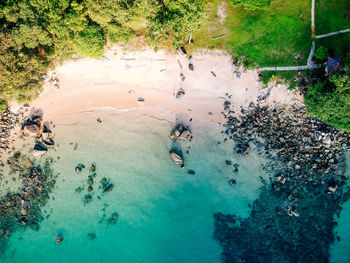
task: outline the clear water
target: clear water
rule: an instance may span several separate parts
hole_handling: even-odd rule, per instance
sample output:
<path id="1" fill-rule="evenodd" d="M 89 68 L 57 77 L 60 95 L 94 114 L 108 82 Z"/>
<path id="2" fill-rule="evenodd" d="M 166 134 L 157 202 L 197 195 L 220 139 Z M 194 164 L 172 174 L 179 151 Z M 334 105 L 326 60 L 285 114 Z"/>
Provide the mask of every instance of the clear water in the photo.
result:
<path id="1" fill-rule="evenodd" d="M 222 138 L 219 124 L 204 122 L 192 125 L 194 137 L 193 142 L 181 142 L 186 162 L 184 171 L 173 163 L 168 154 L 171 144 L 169 134 L 173 124 L 166 121 L 149 117 L 108 111 L 110 112 L 89 112 L 68 116 L 60 120 L 55 129 L 57 147 L 48 154 L 56 159 L 55 169 L 59 174 L 56 187 L 47 205 L 41 209 L 50 216 L 41 223 L 39 231 L 26 230 L 14 233 L 9 240 L 10 246 L 2 262 L 8 263 L 27 262 L 86 262 L 192 262 L 220 262 L 221 247 L 213 239 L 214 222 L 213 213 L 218 212 L 247 216 L 250 211 L 248 205 L 258 197 L 261 182 L 258 176 L 267 177 L 262 168 L 265 160 L 255 155 L 253 150 L 248 156 L 240 157 L 232 154 L 232 142 L 216 143 Z M 95 161 L 97 165 L 97 176 L 95 180 L 92 202 L 84 206 L 82 199 L 87 192 L 88 166 Z M 112 192 L 104 193 L 98 187 L 101 177 L 108 177 L 116 185 Z M 233 167 L 225 164 L 227 158 L 240 165 L 238 174 L 233 173 Z M 118 212 L 119 218 L 117 224 L 108 224 L 107 220 L 113 212 Z M 81 174 L 75 174 L 74 169 L 78 163 L 84 163 L 87 167 Z M 61 244 L 55 244 L 55 236 L 61 232 L 65 238 Z M 233 177 L 237 181 L 237 185 L 231 186 L 226 182 Z M 80 186 L 84 186 L 83 193 L 75 193 L 75 189 Z M 103 124 L 96 123 L 97 116 L 102 116 Z M 96 234 L 96 238 L 92 240 L 87 235 L 92 232 Z M 195 171 L 195 175 L 187 174 L 187 168 Z M 190 145 L 189 154 L 185 153 Z M 74 150 L 75 142 L 79 146 Z"/>
<path id="2" fill-rule="evenodd" d="M 338 225 L 335 229 L 335 233 L 336 231 L 340 237 L 340 242 L 335 242 L 331 249 L 331 262 L 335 263 L 350 262 L 350 202 L 349 200 L 343 205 L 343 209 L 340 214 L 340 218 L 337 219 Z M 346 176 L 350 179 L 350 152 L 347 155 L 347 165 Z"/>

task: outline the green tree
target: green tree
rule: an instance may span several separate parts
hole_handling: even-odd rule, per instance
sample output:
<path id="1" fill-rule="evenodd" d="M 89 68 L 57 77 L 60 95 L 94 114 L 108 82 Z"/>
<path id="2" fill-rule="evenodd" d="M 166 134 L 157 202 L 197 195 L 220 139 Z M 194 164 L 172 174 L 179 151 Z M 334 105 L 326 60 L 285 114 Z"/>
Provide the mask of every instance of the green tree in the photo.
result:
<path id="1" fill-rule="evenodd" d="M 51 39 L 48 34 L 48 32 L 44 30 L 40 27 L 39 26 L 22 24 L 17 28 L 15 28 L 12 32 L 13 37 L 15 41 L 16 41 L 18 45 L 23 45 L 28 48 L 35 48 L 39 46 L 39 45 L 46 46 L 50 46 L 51 44 Z"/>
<path id="2" fill-rule="evenodd" d="M 149 38 L 155 43 L 160 43 L 164 41 L 172 41 L 173 46 L 177 47 L 183 45 L 186 38 L 194 31 L 200 29 L 201 25 L 205 24 L 207 17 L 207 13 L 204 8 L 208 0 L 165 0 L 160 2 L 160 4 L 156 6 L 155 10 L 156 12 L 149 17 Z"/>
<path id="3" fill-rule="evenodd" d="M 335 74 L 331 75 L 329 81 L 319 82 L 309 87 L 306 95 L 305 96 L 305 103 L 307 106 L 307 112 L 311 115 L 320 119 L 326 123 L 335 127 L 338 129 L 344 129 L 350 132 L 350 76 L 346 74 Z"/>
<path id="4" fill-rule="evenodd" d="M 87 13 L 91 19 L 102 27 L 106 36 L 108 37 L 111 42 L 116 43 L 122 41 L 126 42 L 136 35 L 137 30 L 145 26 L 147 17 L 153 8 L 152 1 L 148 0 L 111 0 L 107 1 L 101 0 L 86 0 Z"/>
<path id="5" fill-rule="evenodd" d="M 0 99 L 9 101 L 14 100 L 21 102 L 27 102 L 37 97 L 42 89 L 42 82 L 41 77 L 46 71 L 47 65 L 38 54 L 36 50 L 32 49 L 23 48 L 22 45 L 18 45 L 17 43 L 9 33 L 0 32 Z"/>
<path id="6" fill-rule="evenodd" d="M 92 57 L 97 58 L 103 55 L 104 51 L 104 47 L 105 41 L 103 36 L 99 27 L 95 26 L 87 26 L 83 31 L 79 32 L 79 33 L 76 39 L 75 45 L 75 49 L 78 54 L 82 56 Z"/>
<path id="7" fill-rule="evenodd" d="M 249 10 L 262 10 L 267 9 L 269 8 L 271 3 L 274 0 L 229 0 L 230 3 L 235 7 L 242 7 Z"/>

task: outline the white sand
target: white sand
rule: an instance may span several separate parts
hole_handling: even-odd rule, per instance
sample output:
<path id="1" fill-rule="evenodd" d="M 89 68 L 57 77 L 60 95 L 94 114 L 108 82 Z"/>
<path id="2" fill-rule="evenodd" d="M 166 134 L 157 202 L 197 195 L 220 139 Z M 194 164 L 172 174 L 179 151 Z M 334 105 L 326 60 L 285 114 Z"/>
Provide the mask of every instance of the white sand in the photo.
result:
<path id="1" fill-rule="evenodd" d="M 118 109 L 139 110 L 144 114 L 153 114 L 173 121 L 179 113 L 188 115 L 195 121 L 205 120 L 220 122 L 224 120 L 221 114 L 226 93 L 232 94 L 233 103 L 239 109 L 240 105 L 247 106 L 251 102 L 256 102 L 258 96 L 264 94 L 267 90 L 262 91 L 258 88 L 257 75 L 253 70 L 242 74 L 238 80 L 233 73 L 232 60 L 230 56 L 222 52 L 207 51 L 193 55 L 194 72 L 188 70 L 188 59 L 161 51 L 156 53 L 152 50 L 148 49 L 137 52 L 125 53 L 119 47 L 114 47 L 105 54 L 104 58 L 97 60 L 84 58 L 76 61 L 68 61 L 54 70 L 59 80 L 59 91 L 51 87 L 46 87 L 40 97 L 31 103 L 31 106 L 43 109 L 46 120 L 56 120 L 64 115 L 104 107 Z M 288 91 L 284 86 L 273 88 L 270 97 L 265 103 L 288 103 L 292 100 L 299 99 L 294 93 Z M 182 86 L 186 93 L 184 97 L 178 99 L 173 95 Z M 138 97 L 144 98 L 145 102 L 141 104 L 137 102 Z M 182 82 L 180 76 L 182 72 L 186 79 Z M 211 71 L 215 73 L 217 77 L 212 76 Z"/>

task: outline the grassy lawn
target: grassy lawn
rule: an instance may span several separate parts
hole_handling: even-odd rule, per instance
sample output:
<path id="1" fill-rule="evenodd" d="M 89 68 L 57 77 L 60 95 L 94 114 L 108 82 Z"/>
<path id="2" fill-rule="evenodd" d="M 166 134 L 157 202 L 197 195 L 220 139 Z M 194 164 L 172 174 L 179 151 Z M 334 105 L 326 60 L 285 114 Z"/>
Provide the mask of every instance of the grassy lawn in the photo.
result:
<path id="1" fill-rule="evenodd" d="M 344 18 L 345 13 L 350 11 L 350 0 L 316 0 L 315 13 L 315 19 L 316 35 L 319 35 L 340 30 L 350 28 L 350 18 Z"/>
<path id="2" fill-rule="evenodd" d="M 344 14 L 347 12 L 350 12 L 350 1 L 346 0 L 327 0 L 329 1 L 321 0 L 316 0 L 316 9 L 315 7 L 316 15 L 315 23 L 316 29 L 316 34 L 318 35 L 336 31 L 345 29 L 350 28 L 350 18 L 344 18 Z M 335 56 L 340 56 L 344 58 L 346 55 L 350 56 L 350 33 L 346 33 L 339 35 L 333 36 L 317 40 L 317 46 L 322 46 L 327 47 L 330 55 Z"/>
<path id="3" fill-rule="evenodd" d="M 294 0 L 292 4 L 286 0 L 275 0 L 267 11 L 248 11 L 241 8 L 234 8 L 229 5 L 226 11 L 228 15 L 223 25 L 221 25 L 216 14 L 218 4 L 222 1 L 214 1 L 211 7 L 210 16 L 210 22 L 194 35 L 195 47 L 220 48 L 224 48 L 229 51 L 233 56 L 246 56 L 246 62 L 249 66 L 253 67 L 257 64 L 261 66 L 273 66 L 296 65 L 305 64 L 311 46 L 310 11 L 309 1 L 301 0 Z M 212 38 L 226 33 L 226 37 L 214 41 Z M 295 57 L 299 52 L 303 52 L 303 58 L 295 59 Z"/>
<path id="4" fill-rule="evenodd" d="M 260 66 L 276 66 L 305 65 L 311 46 L 311 27 L 310 23 L 311 4 L 311 0 L 277 0 L 273 1 L 270 9 L 263 11 L 248 11 L 241 8 L 234 8 L 229 5 L 226 11 L 228 16 L 223 24 L 220 23 L 217 14 L 217 8 L 221 0 L 213 0 L 208 7 L 210 15 L 209 22 L 193 35 L 194 43 L 189 49 L 201 48 L 216 49 L 225 49 L 234 56 L 245 56 L 247 65 L 251 67 Z M 332 31 L 349 28 L 350 19 L 344 19 L 344 13 L 349 10 L 350 1 L 346 0 L 316 0 L 316 33 L 320 34 Z M 347 51 L 347 47 L 350 46 L 350 32 L 344 36 L 338 36 L 324 40 L 320 40 L 316 43 L 328 47 L 332 54 L 344 55 Z M 304 55 L 297 60 L 295 57 L 300 51 Z M 225 37 L 215 40 L 212 39 L 225 34 Z"/>

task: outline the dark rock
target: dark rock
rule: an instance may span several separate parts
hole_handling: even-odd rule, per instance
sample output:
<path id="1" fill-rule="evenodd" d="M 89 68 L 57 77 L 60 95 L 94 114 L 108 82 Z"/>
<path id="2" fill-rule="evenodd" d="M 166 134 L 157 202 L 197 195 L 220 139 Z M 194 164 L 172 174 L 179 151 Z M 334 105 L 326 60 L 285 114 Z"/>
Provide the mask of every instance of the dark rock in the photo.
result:
<path id="1" fill-rule="evenodd" d="M 104 188 L 103 192 L 109 192 L 113 190 L 114 186 L 111 182 L 110 184 L 109 184 Z"/>
<path id="2" fill-rule="evenodd" d="M 51 133 L 52 132 L 50 124 L 48 121 L 45 121 L 43 124 L 43 133 Z"/>
<path id="3" fill-rule="evenodd" d="M 92 200 L 92 195 L 90 194 L 86 194 L 83 199 L 83 203 L 86 204 L 90 203 Z"/>
<path id="4" fill-rule="evenodd" d="M 85 165 L 80 163 L 76 166 L 75 171 L 76 173 L 80 173 L 85 167 Z"/>
<path id="5" fill-rule="evenodd" d="M 88 233 L 88 237 L 92 240 L 96 238 L 96 234 L 94 233 Z"/>
<path id="6" fill-rule="evenodd" d="M 44 144 L 38 141 L 36 141 L 34 148 L 35 151 L 42 151 L 46 152 L 48 149 Z"/>
<path id="7" fill-rule="evenodd" d="M 234 185 L 236 185 L 236 181 L 234 179 L 230 179 L 228 182 L 229 184 L 233 186 Z"/>

